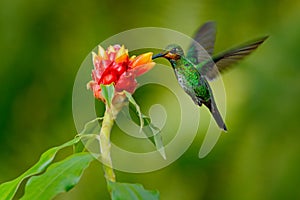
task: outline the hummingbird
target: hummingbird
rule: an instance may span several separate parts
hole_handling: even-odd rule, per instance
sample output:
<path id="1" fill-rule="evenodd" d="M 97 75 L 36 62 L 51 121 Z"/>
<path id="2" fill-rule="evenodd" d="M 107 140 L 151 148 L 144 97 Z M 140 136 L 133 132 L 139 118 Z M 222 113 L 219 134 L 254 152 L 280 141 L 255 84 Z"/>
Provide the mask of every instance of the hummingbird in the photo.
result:
<path id="1" fill-rule="evenodd" d="M 260 38 L 228 50 L 213 56 L 214 46 L 216 35 L 216 27 L 215 23 L 210 21 L 206 23 L 198 29 L 194 37 L 194 39 L 189 48 L 186 55 L 180 45 L 176 44 L 170 44 L 160 53 L 153 55 L 152 59 L 163 57 L 169 61 L 173 69 L 179 84 L 182 88 L 191 98 L 196 105 L 201 106 L 204 104 L 210 111 L 220 129 L 227 132 L 227 128 L 214 99 L 213 93 L 208 81 L 211 81 L 218 77 L 219 74 L 222 73 L 228 69 L 233 65 L 251 53 L 261 45 L 269 36 L 265 36 Z"/>

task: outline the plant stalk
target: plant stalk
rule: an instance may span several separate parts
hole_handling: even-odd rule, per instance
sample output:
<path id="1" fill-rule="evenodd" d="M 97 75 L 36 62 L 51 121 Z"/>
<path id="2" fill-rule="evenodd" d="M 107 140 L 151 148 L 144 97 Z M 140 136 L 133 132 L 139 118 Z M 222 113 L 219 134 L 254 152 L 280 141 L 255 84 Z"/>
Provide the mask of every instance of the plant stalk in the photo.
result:
<path id="1" fill-rule="evenodd" d="M 101 158 L 103 165 L 104 174 L 107 181 L 115 182 L 116 180 L 112 165 L 112 161 L 110 153 L 111 149 L 110 135 L 114 122 L 114 116 L 112 110 L 109 106 L 106 106 L 106 110 L 104 116 L 100 133 L 100 148 Z"/>

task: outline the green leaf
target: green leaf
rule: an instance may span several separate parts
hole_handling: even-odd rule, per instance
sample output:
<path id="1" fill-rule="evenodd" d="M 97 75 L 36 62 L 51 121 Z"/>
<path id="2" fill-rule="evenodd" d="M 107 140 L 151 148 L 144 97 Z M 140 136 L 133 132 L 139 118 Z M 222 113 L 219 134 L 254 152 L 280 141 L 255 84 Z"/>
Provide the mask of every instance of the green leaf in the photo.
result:
<path id="1" fill-rule="evenodd" d="M 101 93 L 102 95 L 105 99 L 107 103 L 107 105 L 109 105 L 110 106 L 112 102 L 113 96 L 114 98 L 114 93 L 115 89 L 113 84 L 107 85 L 100 84 L 102 85 L 100 85 L 101 89 Z"/>
<path id="2" fill-rule="evenodd" d="M 136 115 L 137 114 L 139 118 L 140 132 L 142 132 L 142 129 L 144 125 L 144 120 L 141 112 L 140 109 L 139 105 L 138 105 L 130 93 L 124 90 L 124 92 L 130 103 L 134 105 L 136 111 Z"/>
<path id="3" fill-rule="evenodd" d="M 91 154 L 87 152 L 80 153 L 74 154 L 63 160 L 59 162 L 52 164 L 46 171 L 46 172 L 41 175 L 30 178 L 26 185 L 25 189 L 25 193 L 21 200 L 34 200 L 47 199 L 51 199 L 60 193 L 69 191 L 71 189 L 78 183 L 85 168 L 89 166 L 90 162 L 94 160 L 94 158 Z"/>
<path id="4" fill-rule="evenodd" d="M 166 159 L 166 156 L 164 146 L 162 141 L 161 130 L 153 125 L 151 122 L 149 125 L 144 127 L 143 130 L 143 131 L 150 141 L 154 144 L 156 148 L 164 159 Z"/>
<path id="5" fill-rule="evenodd" d="M 78 134 L 80 135 L 95 134 L 96 132 L 98 135 L 101 128 L 101 126 L 100 126 L 98 121 L 103 120 L 102 116 L 101 118 L 97 118 L 90 121 L 85 124 L 84 129 Z"/>
<path id="6" fill-rule="evenodd" d="M 111 192 L 112 200 L 159 200 L 159 192 L 157 191 L 151 191 L 144 189 L 144 187 L 140 184 L 121 183 L 115 182 L 111 182 L 109 180 L 108 184 L 108 187 Z"/>
<path id="7" fill-rule="evenodd" d="M 133 121 L 138 125 L 140 126 L 140 122 L 139 113 L 137 109 L 136 110 L 136 106 L 131 103 L 129 103 L 129 113 L 131 117 L 132 121 Z M 150 117 L 147 116 L 142 113 L 141 112 L 141 116 L 143 120 L 143 125 L 146 126 L 150 124 L 151 122 L 151 121 Z"/>
<path id="8" fill-rule="evenodd" d="M 164 146 L 162 141 L 161 130 L 155 126 L 151 122 L 151 118 L 141 113 L 144 124 L 144 126 L 142 129 L 143 132 L 147 137 L 155 146 L 156 148 L 164 159 L 166 159 L 166 156 Z M 132 121 L 136 123 L 138 125 L 140 125 L 140 121 L 136 119 L 140 118 L 138 117 L 139 113 L 136 109 L 136 107 L 131 104 L 129 104 L 129 111 Z"/>
<path id="9" fill-rule="evenodd" d="M 54 147 L 48 150 L 44 153 L 41 156 L 38 162 L 21 175 L 12 181 L 6 182 L 0 185 L 0 199 L 3 200 L 8 200 L 13 198 L 19 186 L 23 180 L 30 177 L 40 173 L 44 171 L 50 165 L 54 158 L 57 152 L 61 149 L 72 145 L 80 141 L 80 137 L 77 137 L 57 147 Z"/>
<path id="10" fill-rule="evenodd" d="M 83 139 L 85 138 L 94 140 L 96 136 L 97 137 L 100 132 L 101 126 L 99 123 L 99 121 L 103 120 L 103 118 L 97 118 L 95 119 L 90 121 L 85 124 L 84 129 L 80 132 L 79 136 Z M 85 141 L 85 145 L 82 141 L 77 142 L 79 143 L 74 144 L 74 153 L 77 153 L 82 152 L 86 149 L 85 146 L 87 145 L 88 141 Z M 88 137 L 90 138 L 87 138 Z"/>
<path id="11" fill-rule="evenodd" d="M 84 152 L 85 150 L 85 146 L 82 141 L 79 141 L 79 142 L 73 145 L 73 152 L 76 153 Z"/>

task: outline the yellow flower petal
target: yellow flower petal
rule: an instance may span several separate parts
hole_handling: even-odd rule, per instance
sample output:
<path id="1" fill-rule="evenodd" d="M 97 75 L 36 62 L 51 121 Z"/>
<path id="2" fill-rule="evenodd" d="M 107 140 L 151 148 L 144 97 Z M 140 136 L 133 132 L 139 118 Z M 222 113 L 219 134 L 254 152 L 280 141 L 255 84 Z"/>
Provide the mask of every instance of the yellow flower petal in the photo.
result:
<path id="1" fill-rule="evenodd" d="M 93 84 L 95 84 L 95 82 L 93 81 L 89 81 L 86 86 L 87 90 L 91 89 Z"/>
<path id="2" fill-rule="evenodd" d="M 94 61 L 96 59 L 97 55 L 96 53 L 92 52 L 92 60 Z"/>
<path id="3" fill-rule="evenodd" d="M 142 54 L 135 58 L 131 65 L 131 68 L 134 68 L 141 65 L 146 64 L 150 62 L 152 62 L 152 57 L 153 53 L 151 52 L 147 52 L 149 53 Z"/>
<path id="4" fill-rule="evenodd" d="M 134 55 L 130 57 L 130 61 L 132 61 L 137 57 Z"/>
<path id="5" fill-rule="evenodd" d="M 127 62 L 128 60 L 128 55 L 126 54 L 124 54 L 120 56 L 115 59 L 115 62 L 118 63 L 123 62 Z"/>
<path id="6" fill-rule="evenodd" d="M 124 45 L 123 44 L 117 53 L 115 58 L 117 59 L 127 53 L 126 52 Z"/>
<path id="7" fill-rule="evenodd" d="M 106 51 L 104 50 L 102 46 L 98 45 L 98 54 L 102 59 L 107 60 L 108 58 Z"/>
<path id="8" fill-rule="evenodd" d="M 114 47 L 110 45 L 107 50 L 108 50 L 108 54 L 113 53 L 115 53 L 115 51 Z"/>
<path id="9" fill-rule="evenodd" d="M 92 52 L 92 57 L 93 65 L 95 66 L 97 65 L 95 64 L 100 62 L 100 58 L 96 53 Z M 99 62 L 97 62 L 97 61 L 98 61 Z"/>

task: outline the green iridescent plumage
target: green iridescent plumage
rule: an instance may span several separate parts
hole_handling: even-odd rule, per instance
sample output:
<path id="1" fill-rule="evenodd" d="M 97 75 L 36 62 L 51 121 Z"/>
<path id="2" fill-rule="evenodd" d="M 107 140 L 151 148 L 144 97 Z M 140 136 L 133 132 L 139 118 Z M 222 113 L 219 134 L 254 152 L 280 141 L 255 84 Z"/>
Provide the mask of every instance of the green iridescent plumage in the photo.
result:
<path id="1" fill-rule="evenodd" d="M 203 104 L 209 109 L 219 127 L 226 131 L 227 129 L 215 102 L 212 91 L 207 80 L 213 80 L 218 76 L 219 72 L 223 72 L 235 63 L 248 55 L 267 39 L 267 37 L 263 37 L 255 41 L 230 50 L 215 56 L 212 56 L 214 49 L 215 38 L 216 30 L 214 22 L 206 22 L 197 32 L 192 43 L 185 57 L 183 50 L 179 45 L 175 44 L 168 45 L 163 52 L 153 56 L 153 59 L 160 57 L 168 59 L 172 66 L 179 84 L 195 103 L 200 106 Z"/>
<path id="2" fill-rule="evenodd" d="M 194 64 L 189 61 L 189 60 L 185 58 L 187 57 L 181 56 L 181 58 L 176 60 L 176 62 L 174 62 L 172 66 L 173 66 L 177 79 L 182 88 L 191 96 L 195 103 L 199 104 L 203 103 L 196 98 L 197 97 L 201 97 L 204 101 L 209 99 L 210 98 L 210 94 L 208 89 L 206 85 L 207 85 L 206 81 L 205 80 L 198 71 Z"/>

